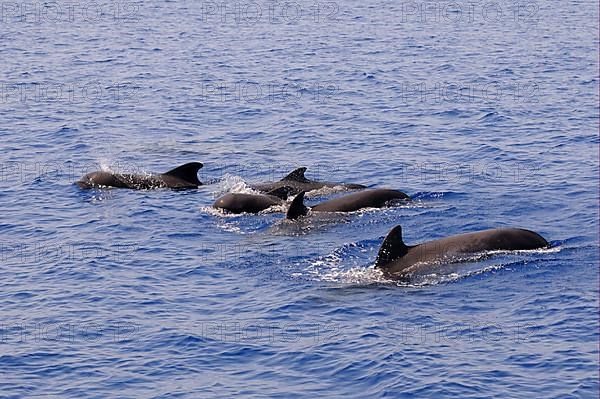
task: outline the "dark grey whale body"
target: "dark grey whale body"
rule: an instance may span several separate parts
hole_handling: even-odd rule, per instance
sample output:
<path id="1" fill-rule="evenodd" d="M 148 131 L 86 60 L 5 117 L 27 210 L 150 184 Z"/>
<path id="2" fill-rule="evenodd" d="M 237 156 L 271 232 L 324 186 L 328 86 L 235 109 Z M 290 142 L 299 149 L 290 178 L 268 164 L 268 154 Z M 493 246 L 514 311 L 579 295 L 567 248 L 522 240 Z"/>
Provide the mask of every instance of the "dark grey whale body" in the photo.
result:
<path id="1" fill-rule="evenodd" d="M 533 231 L 515 228 L 500 228 L 456 235 L 411 246 L 405 245 L 402 238 L 402 231 L 401 226 L 396 226 L 387 235 L 380 249 L 374 267 L 381 269 L 387 278 L 399 280 L 409 280 L 412 275 L 426 274 L 433 264 L 446 263 L 454 261 L 465 255 L 494 250 L 528 250 L 548 247 L 549 243 L 541 236 Z"/>
<path id="2" fill-rule="evenodd" d="M 309 208 L 304 205 L 304 192 L 299 193 L 291 203 L 286 215 L 286 219 L 296 219 L 307 214 L 309 209 L 314 212 L 351 212 L 366 208 L 379 208 L 391 205 L 395 202 L 410 200 L 409 196 L 401 191 L 388 189 L 370 189 L 359 192 L 350 194 L 320 203 Z"/>
<path id="3" fill-rule="evenodd" d="M 346 190 L 359 190 L 367 187 L 359 184 L 349 184 L 313 181 L 306 178 L 305 175 L 306 167 L 302 167 L 293 171 L 279 181 L 273 182 L 260 183 L 251 185 L 252 188 L 258 191 L 265 193 L 285 186 L 291 188 L 290 195 L 295 195 L 302 191 L 306 191 L 306 192 L 320 189 L 326 187 L 332 188 L 335 187 L 340 187 Z"/>
<path id="4" fill-rule="evenodd" d="M 272 190 L 267 194 L 228 193 L 214 201 L 213 207 L 232 213 L 238 214 L 241 213 L 258 213 L 272 206 L 282 204 L 287 198 L 288 193 L 291 189 L 288 187 L 282 187 L 278 189 Z"/>
<path id="5" fill-rule="evenodd" d="M 149 175 L 127 174 L 122 174 L 100 171 L 89 173 L 75 183 L 82 189 L 112 187 L 118 188 L 141 189 L 169 188 L 176 189 L 187 189 L 196 188 L 202 184 L 197 177 L 198 170 L 202 168 L 204 164 L 197 162 L 192 162 L 180 166 L 165 173 Z"/>

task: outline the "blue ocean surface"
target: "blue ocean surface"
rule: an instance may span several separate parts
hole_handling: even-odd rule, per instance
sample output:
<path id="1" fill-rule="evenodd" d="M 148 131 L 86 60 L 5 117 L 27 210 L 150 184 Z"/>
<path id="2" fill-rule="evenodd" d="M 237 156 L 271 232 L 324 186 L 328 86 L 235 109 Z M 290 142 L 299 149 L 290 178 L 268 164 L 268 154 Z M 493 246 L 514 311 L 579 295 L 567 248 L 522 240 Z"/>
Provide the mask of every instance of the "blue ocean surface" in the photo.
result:
<path id="1" fill-rule="evenodd" d="M 479 2 L 399 2 L 343 0 L 310 2 L 152 1 L 2 3 L 0 42 L 0 398 L 222 398 L 235 396 L 257 398 L 598 398 L 599 177 L 598 158 L 598 1 L 558 0 Z M 210 206 L 225 191 L 250 192 L 249 183 L 277 180 L 302 165 L 311 179 L 402 189 L 415 200 L 406 206 L 308 218 L 294 223 L 284 221 L 284 206 L 258 215 L 224 215 Z M 482 229 L 512 226 L 536 230 L 552 244 L 551 249 L 491 254 L 410 284 L 387 281 L 373 265 L 386 232 L 400 224 L 409 244 Z M 207 184 L 196 190 L 82 190 L 73 182 L 94 169 L 136 173 L 163 172 L 191 160 L 205 163 L 198 177 Z M 322 191 L 309 198 L 310 205 L 341 194 Z"/>

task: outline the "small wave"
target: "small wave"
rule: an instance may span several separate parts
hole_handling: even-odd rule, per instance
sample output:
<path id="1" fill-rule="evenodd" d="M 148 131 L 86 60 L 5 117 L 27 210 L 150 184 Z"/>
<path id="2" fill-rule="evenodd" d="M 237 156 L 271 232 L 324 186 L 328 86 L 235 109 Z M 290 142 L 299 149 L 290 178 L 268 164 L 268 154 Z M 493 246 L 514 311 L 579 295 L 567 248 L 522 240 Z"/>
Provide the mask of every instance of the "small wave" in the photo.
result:
<path id="1" fill-rule="evenodd" d="M 437 71 L 454 71 L 455 69 L 455 67 L 451 64 L 443 64 L 438 66 L 434 69 Z"/>
<path id="2" fill-rule="evenodd" d="M 95 189 L 91 190 L 78 190 L 78 193 L 83 197 L 86 202 L 93 204 L 100 204 L 106 201 L 113 199 L 115 195 L 114 191 L 110 189 Z M 76 186 L 74 183 L 73 185 L 75 188 Z"/>
<path id="3" fill-rule="evenodd" d="M 412 195 L 412 200 L 430 200 L 451 199 L 458 199 L 464 197 L 464 193 L 455 192 L 447 191 L 441 191 L 439 192 L 418 192 Z"/>
<path id="4" fill-rule="evenodd" d="M 502 122 L 511 120 L 512 118 L 502 115 L 496 111 L 492 111 L 487 113 L 483 116 L 478 119 L 479 121 L 486 122 Z"/>
<path id="5" fill-rule="evenodd" d="M 464 113 L 463 112 L 457 109 L 454 109 L 450 110 L 446 110 L 438 112 L 433 113 L 433 115 L 445 117 L 457 117 Z"/>
<path id="6" fill-rule="evenodd" d="M 240 234 L 245 234 L 244 232 L 239 226 L 231 224 L 223 223 L 218 223 L 217 226 L 218 227 L 225 231 Z"/>
<path id="7" fill-rule="evenodd" d="M 474 270 L 444 274 L 433 273 L 424 275 L 416 276 L 412 278 L 410 283 L 400 283 L 397 285 L 401 285 L 415 287 L 422 287 L 443 284 L 452 283 L 475 276 L 485 275 L 500 270 L 504 270 L 513 263 L 503 263 L 493 264 Z"/>
<path id="8" fill-rule="evenodd" d="M 107 200 L 111 200 L 114 196 L 111 191 L 107 190 L 102 190 L 95 194 L 91 195 L 89 199 L 89 202 L 93 204 L 101 203 Z"/>

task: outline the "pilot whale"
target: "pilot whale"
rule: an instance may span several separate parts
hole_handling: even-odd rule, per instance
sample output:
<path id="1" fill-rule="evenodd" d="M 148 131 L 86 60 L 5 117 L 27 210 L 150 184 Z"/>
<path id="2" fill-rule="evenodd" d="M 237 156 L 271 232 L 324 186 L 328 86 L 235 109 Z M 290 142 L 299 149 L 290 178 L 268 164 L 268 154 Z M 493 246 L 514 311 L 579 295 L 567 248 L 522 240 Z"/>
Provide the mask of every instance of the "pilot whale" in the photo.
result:
<path id="1" fill-rule="evenodd" d="M 280 187 L 282 188 L 275 189 L 266 194 L 231 193 L 228 193 L 216 200 L 213 205 L 214 208 L 222 209 L 227 212 L 236 214 L 243 213 L 258 213 L 272 206 L 281 204 L 288 198 L 288 192 L 292 189 L 288 187 Z"/>
<path id="2" fill-rule="evenodd" d="M 388 233 L 381 246 L 374 266 L 381 270 L 387 278 L 398 280 L 410 280 L 411 276 L 429 274 L 441 263 L 448 263 L 459 260 L 461 256 L 495 250 L 528 250 L 549 247 L 549 243 L 541 236 L 533 231 L 516 228 L 500 228 L 456 235 L 415 245 L 408 246 L 403 242 L 401 226 L 396 226 Z"/>
<path id="3" fill-rule="evenodd" d="M 196 188 L 202 184 L 197 177 L 198 170 L 202 168 L 204 164 L 197 162 L 191 162 L 180 166 L 162 174 L 151 174 L 147 175 L 133 174 L 121 174 L 103 171 L 90 172 L 75 183 L 80 187 L 85 189 L 110 187 L 136 189 L 150 189 L 161 188 L 184 189 Z"/>
<path id="4" fill-rule="evenodd" d="M 304 198 L 305 192 L 300 192 L 293 200 L 286 214 L 286 219 L 296 219 L 307 214 L 310 209 L 313 212 L 351 212 L 366 208 L 380 208 L 391 205 L 395 202 L 411 200 L 409 196 L 401 191 L 388 189 L 371 189 L 346 195 L 320 203 L 309 208 L 304 205 Z"/>
<path id="5" fill-rule="evenodd" d="M 302 167 L 293 171 L 279 181 L 261 183 L 250 185 L 253 189 L 265 193 L 278 188 L 286 186 L 292 189 L 289 195 L 295 195 L 302 191 L 306 192 L 320 189 L 326 187 L 332 188 L 339 187 L 345 190 L 359 190 L 367 187 L 359 184 L 350 184 L 326 182 L 322 182 L 310 180 L 305 177 L 306 167 Z"/>

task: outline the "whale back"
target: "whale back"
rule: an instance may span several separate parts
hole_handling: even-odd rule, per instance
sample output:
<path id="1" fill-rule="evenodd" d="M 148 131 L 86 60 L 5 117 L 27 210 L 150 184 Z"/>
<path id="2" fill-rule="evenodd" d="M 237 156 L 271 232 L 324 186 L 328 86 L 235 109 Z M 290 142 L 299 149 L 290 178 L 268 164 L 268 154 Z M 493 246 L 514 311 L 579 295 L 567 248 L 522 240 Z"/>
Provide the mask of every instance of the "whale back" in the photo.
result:
<path id="1" fill-rule="evenodd" d="M 359 210 L 365 208 L 379 208 L 387 206 L 397 200 L 410 200 L 410 197 L 401 191 L 388 189 L 371 189 L 365 191 L 349 194 L 323 202 L 312 207 L 312 211 L 335 212 L 350 212 Z"/>
<path id="2" fill-rule="evenodd" d="M 304 183 L 309 183 L 310 181 L 304 175 L 307 169 L 306 167 L 301 167 L 296 169 L 280 180 L 283 181 L 294 181 Z"/>
<path id="3" fill-rule="evenodd" d="M 85 189 L 90 188 L 96 188 L 109 187 L 139 189 L 167 188 L 195 188 L 202 184 L 198 179 L 197 174 L 198 170 L 202 168 L 204 164 L 197 162 L 192 162 L 180 166 L 162 174 L 129 174 L 115 173 L 104 171 L 100 171 L 89 173 L 76 182 L 78 186 Z"/>
<path id="4" fill-rule="evenodd" d="M 341 188 L 349 190 L 355 190 L 367 188 L 365 186 L 358 184 L 351 184 L 339 183 L 323 182 L 311 180 L 305 177 L 306 167 L 301 167 L 294 170 L 280 180 L 273 182 L 268 182 L 258 183 L 250 185 L 253 189 L 265 193 L 271 192 L 269 191 L 285 186 L 290 188 L 288 195 L 296 195 L 302 191 L 308 192 L 311 191 L 318 190 L 325 187 L 334 188 Z"/>
<path id="5" fill-rule="evenodd" d="M 431 270 L 431 266 L 440 263 L 455 262 L 465 255 L 497 250 L 530 250 L 548 247 L 549 243 L 541 236 L 533 231 L 516 228 L 500 228 L 456 235 L 411 246 L 407 246 L 402 242 L 401 230 L 398 225 L 389 233 L 381 247 L 376 263 L 376 267 L 381 269 L 388 277 L 397 278 L 402 278 L 408 275 L 425 273 Z"/>
<path id="6" fill-rule="evenodd" d="M 260 194 L 234 193 L 228 193 L 214 201 L 213 207 L 222 209 L 228 212 L 236 214 L 243 213 L 258 213 L 272 206 L 280 204 L 282 200 L 275 196 Z"/>
<path id="7" fill-rule="evenodd" d="M 319 189 L 325 187 L 342 187 L 351 190 L 357 190 L 364 189 L 367 187 L 361 184 L 345 183 L 337 183 L 321 181 L 317 181 L 311 180 L 305 177 L 306 167 L 300 167 L 291 172 L 286 176 L 279 181 L 282 182 L 287 182 L 287 184 L 292 184 L 296 183 L 301 189 L 296 192 L 302 191 L 310 191 Z"/>

